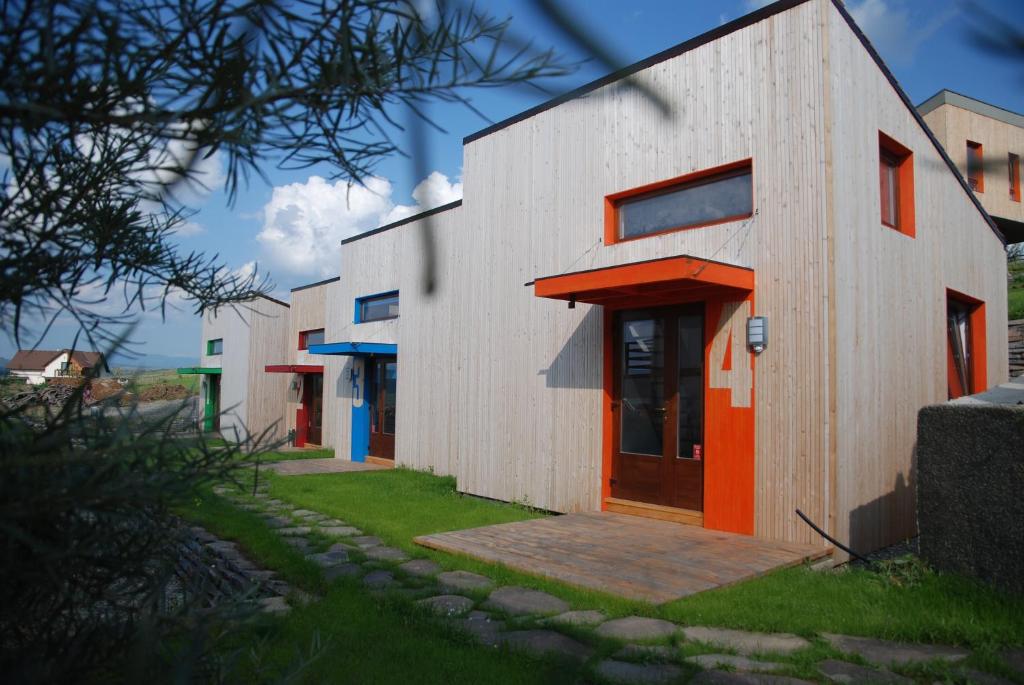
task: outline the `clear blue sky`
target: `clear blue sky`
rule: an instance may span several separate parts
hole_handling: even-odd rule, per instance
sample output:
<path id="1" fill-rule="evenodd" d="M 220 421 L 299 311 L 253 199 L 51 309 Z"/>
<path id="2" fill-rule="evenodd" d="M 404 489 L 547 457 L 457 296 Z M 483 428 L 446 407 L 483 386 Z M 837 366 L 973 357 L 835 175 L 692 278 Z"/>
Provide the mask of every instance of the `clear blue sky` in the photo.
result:
<path id="1" fill-rule="evenodd" d="M 422 179 L 414 177 L 406 158 L 385 159 L 378 168 L 378 192 L 357 202 L 346 202 L 342 189 L 310 177 L 328 175 L 325 169 L 290 173 L 267 168 L 270 185 L 256 179 L 229 208 L 220 190 L 196 201 L 200 210 L 190 234 L 176 238 L 183 250 L 218 253 L 232 269 L 256 261 L 261 272 L 270 272 L 278 295 L 286 298 L 290 288 L 336 274 L 338 261 L 332 253 L 339 238 L 374 227 L 384 218 L 396 218 L 415 210 L 413 190 Z M 915 104 L 945 87 L 1017 112 L 1024 112 L 1024 74 L 1019 61 L 1010 63 L 973 45 L 968 28 L 977 25 L 970 5 L 956 0 L 848 0 L 847 4 Z M 752 0 L 634 0 L 629 4 L 607 0 L 567 0 L 564 4 L 625 63 L 636 61 L 730 21 L 767 2 Z M 489 124 L 464 108 L 438 105 L 431 112 L 448 133 L 432 135 L 428 168 L 441 173 L 421 188 L 420 200 L 438 202 L 453 199 L 459 194 L 463 137 Z M 150 354 L 196 356 L 199 350 L 200 319 L 186 310 L 170 312 L 165 322 L 156 313 L 144 316 L 134 336 Z M 511 16 L 517 31 L 574 58 L 575 53 L 523 3 L 502 0 L 477 3 L 495 16 Z M 551 97 L 520 88 L 507 91 L 490 90 L 473 93 L 474 105 L 496 122 Z M 978 4 L 1005 21 L 1024 22 L 1019 0 L 979 0 Z M 557 83 L 558 90 L 567 90 L 603 75 L 603 70 L 591 66 Z M 315 260 L 286 259 L 294 246 L 313 242 L 321 247 Z M 58 347 L 69 344 L 74 333 L 69 327 L 55 329 L 43 346 Z M 15 348 L 10 340 L 0 340 L 0 356 L 9 357 Z"/>

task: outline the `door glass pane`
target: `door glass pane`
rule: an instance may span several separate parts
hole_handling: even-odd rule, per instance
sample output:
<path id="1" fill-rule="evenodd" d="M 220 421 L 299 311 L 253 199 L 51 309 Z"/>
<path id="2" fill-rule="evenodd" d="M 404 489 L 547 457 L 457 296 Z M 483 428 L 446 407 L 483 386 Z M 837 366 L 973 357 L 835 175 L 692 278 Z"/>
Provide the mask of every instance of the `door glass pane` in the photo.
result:
<path id="1" fill-rule="evenodd" d="M 952 367 L 951 372 L 956 376 L 950 379 L 950 397 L 954 398 L 969 393 L 972 386 L 969 360 L 970 356 L 969 339 L 970 341 L 969 318 L 970 312 L 968 306 L 953 299 L 948 299 L 947 324 L 949 339 L 949 347 L 952 360 Z"/>
<path id="2" fill-rule="evenodd" d="M 664 391 L 663 332 L 661 319 L 623 320 L 622 329 L 621 425 L 620 443 L 622 452 L 662 456 L 663 450 L 663 424 L 665 412 Z"/>
<path id="3" fill-rule="evenodd" d="M 703 410 L 703 388 L 704 384 L 703 371 L 704 361 L 703 316 L 698 314 L 683 314 L 679 316 L 678 387 L 679 394 L 678 415 L 678 446 L 677 455 L 681 458 L 694 458 L 694 446 L 702 444 Z"/>
<path id="4" fill-rule="evenodd" d="M 312 376 L 312 415 L 312 425 L 317 428 L 322 427 L 322 405 L 323 383 L 323 376 L 318 374 Z"/>
<path id="5" fill-rule="evenodd" d="M 397 374 L 397 362 L 390 362 L 383 365 L 383 383 L 382 414 L 383 432 L 386 434 L 395 434 L 396 416 L 396 396 Z"/>

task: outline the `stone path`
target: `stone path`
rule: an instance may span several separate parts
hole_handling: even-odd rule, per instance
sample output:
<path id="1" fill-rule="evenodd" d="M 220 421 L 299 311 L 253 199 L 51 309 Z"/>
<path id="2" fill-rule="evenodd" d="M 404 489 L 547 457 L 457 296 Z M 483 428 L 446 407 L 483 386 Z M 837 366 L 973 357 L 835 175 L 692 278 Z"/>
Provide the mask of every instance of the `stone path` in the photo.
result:
<path id="1" fill-rule="evenodd" d="M 388 468 L 369 463 L 354 462 L 346 459 L 325 458 L 323 459 L 305 459 L 291 460 L 262 464 L 260 468 L 265 468 L 283 476 L 369 471 L 386 470 Z"/>
<path id="2" fill-rule="evenodd" d="M 681 626 L 666 620 L 635 616 L 611 618 L 599 611 L 572 608 L 566 601 L 545 592 L 516 586 L 498 586 L 490 577 L 465 571 L 446 571 L 432 559 L 416 558 L 344 522 L 270 498 L 264 487 L 254 498 L 218 487 L 218 494 L 256 511 L 285 541 L 301 550 L 310 561 L 322 567 L 325 578 L 358 577 L 368 592 L 406 598 L 422 611 L 462 631 L 484 647 L 506 649 L 578 663 L 603 682 L 641 685 L 678 682 L 707 683 L 785 684 L 810 682 L 786 676 L 796 668 L 808 669 L 805 662 L 815 643 L 805 637 L 782 633 L 762 633 L 702 626 Z M 844 683 L 915 683 L 896 671 L 934 661 L 953 664 L 963 682 L 1007 682 L 993 675 L 955 666 L 970 655 L 966 650 L 938 645 L 905 644 L 852 636 L 824 634 L 815 638 L 819 646 L 831 647 L 833 657 L 817 661 L 814 681 Z M 1024 652 L 1008 651 L 1002 655 L 1007 666 L 1024 676 Z M 287 611 L 287 604 L 280 598 L 265 602 L 265 612 Z"/>

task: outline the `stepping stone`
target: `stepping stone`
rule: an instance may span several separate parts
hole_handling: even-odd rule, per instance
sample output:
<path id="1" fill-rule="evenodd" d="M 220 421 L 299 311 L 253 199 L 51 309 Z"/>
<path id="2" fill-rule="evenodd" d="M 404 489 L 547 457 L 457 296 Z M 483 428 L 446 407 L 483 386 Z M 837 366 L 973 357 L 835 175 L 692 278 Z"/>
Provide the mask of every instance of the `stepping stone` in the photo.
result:
<path id="1" fill-rule="evenodd" d="M 685 660 L 704 669 L 713 669 L 723 667 L 727 667 L 735 671 L 743 672 L 760 671 L 774 671 L 784 667 L 784 664 L 773 662 L 755 660 L 741 656 L 722 654 L 703 654 L 689 657 Z"/>
<path id="2" fill-rule="evenodd" d="M 277 529 L 289 527 L 292 525 L 290 520 L 280 517 L 271 515 L 265 518 L 266 525 L 271 528 Z"/>
<path id="3" fill-rule="evenodd" d="M 317 515 L 319 513 L 311 510 L 303 509 L 296 509 L 291 512 L 291 516 L 298 518 L 300 518 L 312 515 Z"/>
<path id="4" fill-rule="evenodd" d="M 293 526 L 291 527 L 278 528 L 277 533 L 283 536 L 303 536 L 309 534 L 312 529 L 307 526 Z"/>
<path id="5" fill-rule="evenodd" d="M 263 507 L 258 504 L 239 504 L 238 507 L 243 510 L 251 512 L 256 512 L 263 511 Z"/>
<path id="6" fill-rule="evenodd" d="M 323 553 L 308 555 L 305 558 L 314 562 L 323 567 L 330 567 L 345 562 L 348 558 L 346 553 L 342 552 L 334 552 L 332 553 Z"/>
<path id="7" fill-rule="evenodd" d="M 331 536 L 339 536 L 346 537 L 355 535 L 359 535 L 363 532 L 356 528 L 349 526 L 319 526 L 319 532 Z"/>
<path id="8" fill-rule="evenodd" d="M 748 673 L 738 673 L 715 670 L 708 670 L 700 673 L 690 680 L 690 685 L 809 685 L 811 681 L 782 676 Z"/>
<path id="9" fill-rule="evenodd" d="M 313 547 L 307 539 L 299 537 L 285 538 L 285 543 L 288 544 L 302 552 L 307 552 Z"/>
<path id="10" fill-rule="evenodd" d="M 890 684 L 897 685 L 904 684 L 911 685 L 914 681 L 886 670 L 878 670 L 838 660 L 827 660 L 818 664 L 819 671 L 831 682 L 850 684 Z"/>
<path id="11" fill-rule="evenodd" d="M 285 581 L 281 580 L 271 580 L 266 583 L 265 587 L 278 595 L 286 596 L 292 593 L 293 589 L 291 585 Z"/>
<path id="12" fill-rule="evenodd" d="M 506 646 L 511 650 L 523 652 L 538 656 L 555 656 L 567 658 L 582 662 L 589 658 L 593 651 L 591 648 L 559 632 L 540 629 L 542 630 L 526 630 L 503 633 L 498 636 L 499 643 Z"/>
<path id="13" fill-rule="evenodd" d="M 347 525 L 346 522 L 337 519 L 329 518 L 324 518 L 319 521 L 319 525 L 323 527 L 334 526 L 343 526 Z"/>
<path id="14" fill-rule="evenodd" d="M 547 619 L 544 623 L 551 624 L 556 624 L 576 626 L 591 626 L 600 624 L 608 618 L 603 612 L 594 610 L 579 610 L 565 612 Z"/>
<path id="15" fill-rule="evenodd" d="M 261 612 L 279 615 L 290 613 L 291 608 L 284 597 L 280 596 L 262 598 L 258 602 Z"/>
<path id="16" fill-rule="evenodd" d="M 682 629 L 687 640 L 705 643 L 734 650 L 745 655 L 762 652 L 788 654 L 809 647 L 810 643 L 805 639 L 795 635 L 786 633 L 762 633 L 696 626 L 689 626 Z"/>
<path id="17" fill-rule="evenodd" d="M 395 584 L 394 576 L 391 572 L 382 570 L 377 570 L 369 573 L 363 579 L 363 583 L 368 587 L 375 589 L 383 589 L 391 586 Z"/>
<path id="18" fill-rule="evenodd" d="M 396 548 L 384 546 L 378 546 L 365 549 L 364 553 L 368 558 L 380 561 L 387 561 L 398 562 L 405 561 L 409 558 L 403 551 Z"/>
<path id="19" fill-rule="evenodd" d="M 264 504 L 270 507 L 280 507 L 284 505 L 284 502 L 278 499 L 269 499 L 264 502 Z"/>
<path id="20" fill-rule="evenodd" d="M 486 590 L 493 586 L 493 582 L 490 578 L 477 574 L 466 571 L 459 570 L 440 573 L 436 578 L 445 589 L 452 589 L 465 591 Z"/>
<path id="21" fill-rule="evenodd" d="M 355 544 L 359 547 L 363 549 L 382 545 L 383 543 L 379 537 L 373 536 L 355 536 L 349 541 Z"/>
<path id="22" fill-rule="evenodd" d="M 436 563 L 427 559 L 414 559 L 400 565 L 399 569 L 408 574 L 421 577 L 428 577 L 436 575 L 440 570 L 440 566 Z"/>
<path id="23" fill-rule="evenodd" d="M 450 621 L 452 625 L 466 632 L 478 642 L 487 646 L 495 647 L 499 645 L 499 635 L 506 625 L 503 621 L 493 619 L 488 613 L 480 611 L 471 611 L 466 618 Z"/>
<path id="24" fill-rule="evenodd" d="M 417 601 L 416 604 L 427 608 L 437 615 L 448 617 L 455 617 L 466 613 L 472 609 L 474 603 L 471 599 L 457 595 L 440 595 Z"/>
<path id="25" fill-rule="evenodd" d="M 601 661 L 594 670 L 601 678 L 614 683 L 621 683 L 625 685 L 657 685 L 673 683 L 679 680 L 683 672 L 679 666 L 668 664 L 636 664 L 609 659 Z"/>
<path id="26" fill-rule="evenodd" d="M 344 562 L 329 567 L 325 569 L 324 574 L 325 579 L 329 582 L 341 577 L 352 577 L 361 575 L 363 571 L 362 567 L 358 564 L 348 562 Z"/>
<path id="27" fill-rule="evenodd" d="M 838 651 L 857 655 L 869 662 L 881 665 L 897 664 L 901 665 L 916 664 L 936 660 L 955 662 L 965 659 L 970 654 L 967 650 L 954 647 L 938 645 L 899 643 L 871 638 L 840 635 L 827 633 L 822 636 Z"/>
<path id="28" fill-rule="evenodd" d="M 346 559 L 351 546 L 343 543 L 335 543 L 330 546 L 326 551 L 327 553 L 340 552 L 346 554 Z"/>
<path id="29" fill-rule="evenodd" d="M 978 671 L 974 669 L 962 669 L 960 673 L 962 674 L 966 682 L 971 683 L 971 685 L 1014 685 L 1013 681 L 988 673 Z"/>
<path id="30" fill-rule="evenodd" d="M 235 543 L 228 541 L 217 540 L 218 541 L 207 543 L 206 546 L 210 549 L 214 550 L 222 554 L 237 554 L 237 548 Z"/>
<path id="31" fill-rule="evenodd" d="M 1009 668 L 1018 675 L 1024 677 L 1024 649 L 1008 649 L 1001 652 L 1000 655 Z"/>
<path id="32" fill-rule="evenodd" d="M 218 540 L 218 538 L 203 528 L 198 526 L 189 528 L 192 535 L 198 542 L 203 543 L 214 542 Z"/>
<path id="33" fill-rule="evenodd" d="M 674 662 L 679 660 L 680 653 L 676 648 L 663 645 L 628 645 L 615 653 L 612 658 L 617 660 L 651 662 Z"/>
<path id="34" fill-rule="evenodd" d="M 563 613 L 569 610 L 569 605 L 564 601 L 547 593 L 515 586 L 506 586 L 495 590 L 489 595 L 487 606 L 512 615 L 545 614 Z"/>
<path id="35" fill-rule="evenodd" d="M 676 633 L 679 627 L 674 623 L 660 619 L 648 618 L 633 616 L 622 618 L 614 619 L 604 623 L 595 630 L 596 634 L 602 637 L 626 641 L 649 640 L 660 639 L 669 637 Z"/>
<path id="36" fill-rule="evenodd" d="M 266 570 L 255 570 L 253 571 L 249 571 L 245 574 L 249 579 L 259 583 L 264 583 L 277 575 L 274 571 Z"/>

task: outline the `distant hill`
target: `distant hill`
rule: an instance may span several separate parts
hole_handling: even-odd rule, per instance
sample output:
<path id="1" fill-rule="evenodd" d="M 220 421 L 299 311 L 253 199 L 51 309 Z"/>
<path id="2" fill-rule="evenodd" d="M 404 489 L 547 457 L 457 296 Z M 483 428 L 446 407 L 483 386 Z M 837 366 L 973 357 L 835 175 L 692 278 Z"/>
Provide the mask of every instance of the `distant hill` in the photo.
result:
<path id="1" fill-rule="evenodd" d="M 195 366 L 199 365 L 199 358 L 195 356 L 180 356 L 149 354 L 145 354 L 137 356 L 129 356 L 114 354 L 109 363 L 110 368 L 137 369 L 166 369 Z"/>

